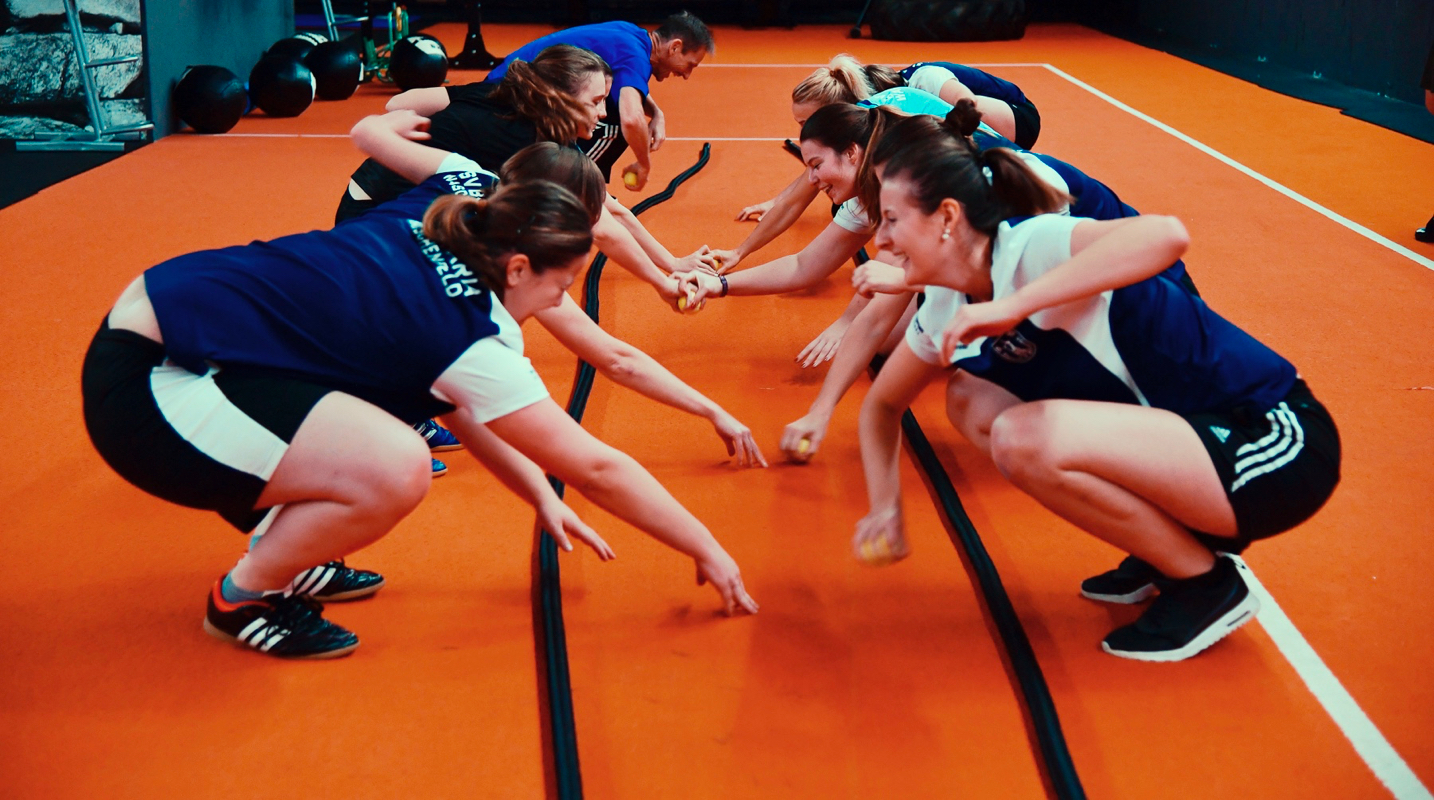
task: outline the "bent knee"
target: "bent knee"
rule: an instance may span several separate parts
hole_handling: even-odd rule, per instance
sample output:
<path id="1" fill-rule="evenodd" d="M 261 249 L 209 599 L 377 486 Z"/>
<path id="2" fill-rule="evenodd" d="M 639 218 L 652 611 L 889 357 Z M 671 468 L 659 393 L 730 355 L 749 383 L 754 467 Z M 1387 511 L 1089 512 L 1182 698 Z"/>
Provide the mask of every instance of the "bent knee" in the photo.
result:
<path id="1" fill-rule="evenodd" d="M 1047 468 L 1054 463 L 1054 452 L 1051 446 L 1049 411 L 1042 402 L 1018 405 L 1003 411 L 991 422 L 989 435 L 991 458 L 1003 475 L 1013 480 L 1034 470 Z"/>

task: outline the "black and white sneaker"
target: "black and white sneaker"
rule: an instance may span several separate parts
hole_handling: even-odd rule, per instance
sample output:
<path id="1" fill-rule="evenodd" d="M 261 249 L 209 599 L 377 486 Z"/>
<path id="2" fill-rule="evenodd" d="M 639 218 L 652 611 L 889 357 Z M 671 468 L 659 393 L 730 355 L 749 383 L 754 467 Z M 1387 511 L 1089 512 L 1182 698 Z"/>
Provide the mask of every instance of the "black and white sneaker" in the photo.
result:
<path id="1" fill-rule="evenodd" d="M 203 629 L 218 638 L 235 641 L 260 652 L 279 657 L 302 659 L 334 658 L 346 655 L 358 647 L 359 641 L 355 634 L 322 618 L 322 605 L 311 598 L 283 593 L 273 593 L 255 600 L 232 603 L 224 600 L 220 593 L 220 585 L 217 581 L 210 593 Z"/>
<path id="2" fill-rule="evenodd" d="M 1163 579 L 1160 594 L 1151 605 L 1134 623 L 1117 629 L 1106 636 L 1101 645 L 1106 652 L 1122 657 L 1146 661 L 1166 662 L 1183 660 L 1204 650 L 1256 616 L 1260 607 L 1258 598 L 1251 593 L 1233 559 L 1218 555 L 1214 567 L 1209 573 L 1184 580 Z"/>
<path id="3" fill-rule="evenodd" d="M 385 580 L 381 574 L 372 571 L 350 568 L 340 559 L 304 571 L 294 578 L 289 589 L 293 594 L 307 596 L 322 602 L 334 602 L 358 599 L 374 594 L 385 585 Z"/>
<path id="4" fill-rule="evenodd" d="M 1134 556 L 1127 556 L 1116 568 L 1084 580 L 1081 584 L 1081 595 L 1089 599 L 1116 604 L 1133 604 L 1142 602 L 1157 592 L 1157 581 L 1164 578 L 1156 568 Z"/>

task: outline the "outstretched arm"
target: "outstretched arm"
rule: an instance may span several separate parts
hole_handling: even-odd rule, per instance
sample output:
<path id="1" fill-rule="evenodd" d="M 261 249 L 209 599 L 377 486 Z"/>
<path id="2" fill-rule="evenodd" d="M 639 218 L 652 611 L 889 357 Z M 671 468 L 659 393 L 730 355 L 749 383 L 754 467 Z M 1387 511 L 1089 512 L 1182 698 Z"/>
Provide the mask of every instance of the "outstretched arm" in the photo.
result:
<path id="1" fill-rule="evenodd" d="M 618 224 L 628 232 L 642 250 L 658 268 L 667 272 L 686 272 L 699 268 L 709 268 L 715 266 L 709 248 L 704 245 L 691 255 L 681 258 L 674 257 L 671 252 L 654 237 L 629 209 L 614 197 L 609 196 L 603 207 Z"/>
<path id="2" fill-rule="evenodd" d="M 770 242 L 794 224 L 819 193 L 817 188 L 811 183 L 804 171 L 775 198 L 773 207 L 763 215 L 757 225 L 740 245 L 730 250 L 713 251 L 722 259 L 721 270 L 731 269 L 744 259 Z"/>
<path id="3" fill-rule="evenodd" d="M 810 243 L 797 254 L 786 256 L 764 264 L 727 275 L 728 294 L 735 295 L 779 294 L 809 287 L 836 271 L 844 262 L 853 257 L 870 238 L 870 234 L 852 232 L 832 222 Z M 701 272 L 693 272 L 683 276 L 684 286 L 691 285 L 697 290 L 696 302 L 720 295 L 723 286 L 717 276 Z"/>
<path id="4" fill-rule="evenodd" d="M 711 581 L 722 597 L 726 613 L 758 611 L 757 604 L 746 594 L 737 564 L 700 521 L 682 506 L 650 473 L 629 456 L 596 439 L 549 398 L 488 422 L 488 428 L 518 451 L 599 506 L 696 561 L 700 582 Z"/>
<path id="5" fill-rule="evenodd" d="M 853 541 L 854 551 L 861 560 L 873 564 L 889 563 L 908 555 L 901 512 L 900 460 L 901 440 L 900 418 L 926 384 L 941 372 L 941 368 L 920 360 L 903 340 L 878 375 L 862 406 L 859 425 L 862 462 L 871 510 L 858 524 Z"/>
<path id="6" fill-rule="evenodd" d="M 681 380 L 646 353 L 606 332 L 586 315 L 569 296 L 558 307 L 538 312 L 535 317 L 560 343 L 615 382 L 661 403 L 709 421 L 739 466 L 768 466 L 749 429 L 721 407 Z"/>
<path id="7" fill-rule="evenodd" d="M 843 338 L 821 387 L 805 416 L 787 426 L 780 442 L 781 449 L 793 461 L 806 462 L 818 452 L 836 407 L 845 394 L 864 372 L 911 304 L 912 294 L 884 294 L 876 297 L 860 312 Z M 800 444 L 806 440 L 806 449 Z"/>
<path id="8" fill-rule="evenodd" d="M 636 191 L 645 187 L 650 171 L 651 134 L 647 121 L 643 94 L 636 87 L 624 86 L 619 93 L 618 103 L 621 129 L 625 140 L 631 149 L 636 160 L 623 171 L 625 175 L 630 172 L 636 175 L 635 183 L 628 184 L 624 178 L 625 185 L 631 190 Z"/>

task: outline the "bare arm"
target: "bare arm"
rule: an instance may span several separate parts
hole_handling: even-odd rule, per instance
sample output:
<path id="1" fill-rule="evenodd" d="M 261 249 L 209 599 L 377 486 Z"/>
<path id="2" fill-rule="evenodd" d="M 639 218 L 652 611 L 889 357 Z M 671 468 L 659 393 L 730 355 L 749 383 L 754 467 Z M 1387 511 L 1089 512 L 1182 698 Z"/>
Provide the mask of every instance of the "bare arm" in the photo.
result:
<path id="1" fill-rule="evenodd" d="M 1101 221 L 1087 220 L 1076 224 L 1070 235 L 1071 258 L 1007 296 L 989 302 L 964 305 L 941 337 L 943 352 L 948 359 L 957 346 L 983 336 L 999 336 L 1038 311 L 1078 300 L 1138 282 L 1158 274 L 1183 255 L 1188 247 L 1188 233 L 1177 218 L 1165 216 L 1142 216 L 1115 220 Z"/>
<path id="2" fill-rule="evenodd" d="M 412 110 L 422 116 L 429 117 L 446 108 L 451 103 L 447 88 L 443 87 L 414 89 L 402 92 L 390 98 L 385 107 L 386 111 Z"/>
<path id="3" fill-rule="evenodd" d="M 540 522 L 567 552 L 573 549 L 567 534 L 572 534 L 594 549 L 603 561 L 614 558 L 612 550 L 594 531 L 579 520 L 557 495 L 539 467 L 476 420 L 468 410 L 461 408 L 443 417 L 444 424 L 454 430 L 466 447 L 509 489 L 537 510 Z"/>
<path id="4" fill-rule="evenodd" d="M 921 361 L 903 340 L 884 365 L 867 394 L 860 413 L 859 431 L 863 468 L 872 513 L 899 508 L 901 497 L 899 465 L 901 439 L 900 418 L 924 387 L 942 371 L 941 367 Z"/>
<path id="5" fill-rule="evenodd" d="M 818 452 L 835 409 L 845 394 L 856 382 L 903 316 L 914 295 L 908 294 L 884 294 L 876 297 L 859 313 L 842 339 L 821 387 L 805 416 L 787 426 L 779 444 L 790 460 L 805 462 Z M 806 449 L 800 445 L 804 439 L 808 443 Z"/>
<path id="6" fill-rule="evenodd" d="M 736 564 L 701 522 L 682 506 L 652 475 L 632 458 L 598 440 L 566 414 L 555 402 L 549 398 L 489 422 L 487 427 L 522 454 L 587 497 L 591 501 L 667 545 L 695 559 L 701 578 L 711 581 L 722 596 L 727 612 L 757 612 L 757 605 L 746 593 Z"/>
<path id="7" fill-rule="evenodd" d="M 832 222 L 810 243 L 798 253 L 728 275 L 728 294 L 735 295 L 779 294 L 808 287 L 833 273 L 847 260 L 853 257 L 870 238 L 870 234 L 852 232 Z M 686 274 L 684 280 L 697 286 L 696 302 L 721 293 L 721 283 L 716 276 L 699 272 Z"/>
<path id="8" fill-rule="evenodd" d="M 426 131 L 428 120 L 410 111 L 404 110 L 362 118 L 351 130 L 350 136 L 356 147 L 383 165 L 413 183 L 420 183 L 434 174 L 450 152 L 420 144 L 430 137 Z"/>
<path id="9" fill-rule="evenodd" d="M 632 235 L 604 206 L 597 224 L 593 229 L 593 236 L 598 249 L 631 273 L 654 287 L 667 300 L 675 302 L 677 297 L 676 284 L 657 266 Z"/>
<path id="10" fill-rule="evenodd" d="M 636 184 L 627 186 L 633 190 L 640 190 L 645 186 L 651 166 L 650 161 L 650 133 L 644 111 L 643 94 L 634 87 L 623 87 L 620 92 L 618 102 L 622 134 L 631 149 L 636 160 L 624 172 L 634 172 L 637 176 Z"/>
<path id="11" fill-rule="evenodd" d="M 727 446 L 729 455 L 735 456 L 740 466 L 766 466 L 766 462 L 747 428 L 717 404 L 684 382 L 643 351 L 609 334 L 587 316 L 569 296 L 558 307 L 538 312 L 535 317 L 559 342 L 614 382 L 661 403 L 709 421 Z"/>
<path id="12" fill-rule="evenodd" d="M 604 205 L 605 211 L 630 234 L 637 244 L 658 268 L 667 272 L 685 272 L 710 264 L 710 258 L 706 254 L 711 251 L 705 245 L 693 254 L 679 259 L 673 256 L 671 252 L 654 237 L 629 209 L 610 195 Z"/>
<path id="13" fill-rule="evenodd" d="M 793 225 L 820 192 L 809 180 L 804 170 L 797 178 L 779 193 L 771 210 L 764 214 L 756 226 L 742 243 L 730 250 L 717 252 L 723 259 L 722 269 L 729 269 L 774 239 Z"/>

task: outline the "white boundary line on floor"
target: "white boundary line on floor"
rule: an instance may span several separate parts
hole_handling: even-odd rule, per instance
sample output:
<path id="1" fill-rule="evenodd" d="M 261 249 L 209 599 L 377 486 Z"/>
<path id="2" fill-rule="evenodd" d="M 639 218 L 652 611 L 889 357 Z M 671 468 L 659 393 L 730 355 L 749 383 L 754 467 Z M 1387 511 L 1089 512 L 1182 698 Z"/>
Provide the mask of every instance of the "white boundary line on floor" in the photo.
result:
<path id="1" fill-rule="evenodd" d="M 1146 122 L 1311 209 L 1350 230 L 1429 269 L 1434 270 L 1434 261 L 1321 205 L 1229 157 L 1209 146 L 1139 111 L 1050 64 L 1044 64 L 1046 69 L 1069 82 L 1122 110 Z"/>
<path id="2" fill-rule="evenodd" d="M 1273 597 L 1243 560 L 1235 557 L 1251 592 L 1258 597 L 1262 607 L 1256 618 L 1268 633 L 1286 659 L 1296 671 L 1381 783 L 1399 800 L 1429 800 L 1431 794 L 1298 630 Z"/>

